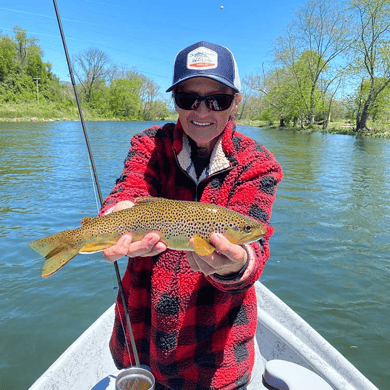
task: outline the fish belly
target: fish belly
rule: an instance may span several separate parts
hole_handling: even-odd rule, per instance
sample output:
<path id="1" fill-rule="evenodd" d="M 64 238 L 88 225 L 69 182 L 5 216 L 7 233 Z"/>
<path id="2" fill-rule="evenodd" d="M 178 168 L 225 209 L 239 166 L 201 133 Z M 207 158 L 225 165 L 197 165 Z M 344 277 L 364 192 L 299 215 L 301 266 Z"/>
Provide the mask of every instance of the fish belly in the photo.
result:
<path id="1" fill-rule="evenodd" d="M 165 240 L 169 249 L 179 250 L 192 251 L 193 249 L 189 244 L 189 237 L 188 235 L 184 233 L 185 234 L 176 234 L 171 236 L 167 239 Z"/>

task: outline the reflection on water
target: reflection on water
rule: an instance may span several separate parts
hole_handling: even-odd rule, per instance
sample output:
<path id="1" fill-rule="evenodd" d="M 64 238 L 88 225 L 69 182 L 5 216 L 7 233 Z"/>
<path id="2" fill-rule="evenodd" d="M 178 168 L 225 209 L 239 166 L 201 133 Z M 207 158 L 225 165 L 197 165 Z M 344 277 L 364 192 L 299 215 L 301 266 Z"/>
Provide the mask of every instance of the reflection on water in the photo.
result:
<path id="1" fill-rule="evenodd" d="M 390 355 L 389 305 L 388 287 L 390 280 L 389 208 L 390 140 L 362 139 L 339 135 L 309 134 L 241 127 L 241 131 L 253 137 L 270 149 L 282 165 L 285 177 L 279 187 L 271 221 L 276 230 L 271 240 L 271 257 L 262 277 L 262 282 L 294 309 L 380 388 L 390 388 L 390 379 L 387 375 Z M 53 122 L 55 123 L 0 124 L 0 236 L 4 247 L 0 262 L 0 332 L 8 337 L 0 338 L 0 349 L 7 352 L 0 364 L 0 376 L 8 387 L 27 388 L 44 371 L 55 358 L 115 300 L 115 276 L 109 265 L 102 261 L 100 255 L 79 256 L 53 277 L 44 280 L 40 278 L 42 262 L 27 246 L 30 241 L 65 229 L 77 227 L 82 217 L 96 215 L 96 207 L 83 135 L 79 122 Z M 131 136 L 146 127 L 149 123 L 131 123 L 93 122 L 87 124 L 104 197 L 108 193 L 121 172 Z M 27 367 L 21 375 L 20 366 Z M 22 344 L 26 348 L 14 348 Z"/>

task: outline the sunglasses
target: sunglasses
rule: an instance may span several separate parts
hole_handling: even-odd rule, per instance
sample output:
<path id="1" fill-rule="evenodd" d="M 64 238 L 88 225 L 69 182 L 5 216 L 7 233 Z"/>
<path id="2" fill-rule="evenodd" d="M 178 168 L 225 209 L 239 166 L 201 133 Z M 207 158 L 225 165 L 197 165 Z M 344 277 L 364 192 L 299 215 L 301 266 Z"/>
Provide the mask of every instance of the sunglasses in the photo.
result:
<path id="1" fill-rule="evenodd" d="M 203 100 L 207 108 L 213 111 L 223 111 L 228 109 L 231 105 L 234 99 L 235 95 L 227 94 L 217 94 L 205 96 L 202 96 L 191 93 L 177 92 L 174 97 L 176 103 L 179 108 L 186 110 L 194 110 L 199 107 L 199 106 Z"/>

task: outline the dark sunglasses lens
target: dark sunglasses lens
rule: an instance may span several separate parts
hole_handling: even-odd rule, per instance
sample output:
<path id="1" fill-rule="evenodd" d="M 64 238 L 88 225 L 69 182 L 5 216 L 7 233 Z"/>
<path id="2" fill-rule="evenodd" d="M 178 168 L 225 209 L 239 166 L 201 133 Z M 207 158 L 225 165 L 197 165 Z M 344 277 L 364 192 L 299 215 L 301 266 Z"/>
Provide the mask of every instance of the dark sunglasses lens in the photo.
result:
<path id="1" fill-rule="evenodd" d="M 222 111 L 227 109 L 230 107 L 234 97 L 233 95 L 212 95 L 206 99 L 206 104 L 208 108 L 214 111 Z"/>
<path id="2" fill-rule="evenodd" d="M 175 101 L 178 107 L 183 109 L 185 110 L 189 110 L 193 109 L 193 107 L 197 99 L 197 96 L 192 94 L 182 93 L 177 93 L 175 96 Z"/>
<path id="3" fill-rule="evenodd" d="M 187 110 L 191 110 L 197 108 L 202 100 L 204 100 L 206 105 L 210 110 L 217 111 L 222 111 L 228 109 L 231 105 L 235 95 L 222 94 L 218 95 L 212 95 L 205 97 L 200 98 L 200 97 L 194 94 L 184 93 L 177 93 L 175 96 L 175 102 L 179 108 Z"/>

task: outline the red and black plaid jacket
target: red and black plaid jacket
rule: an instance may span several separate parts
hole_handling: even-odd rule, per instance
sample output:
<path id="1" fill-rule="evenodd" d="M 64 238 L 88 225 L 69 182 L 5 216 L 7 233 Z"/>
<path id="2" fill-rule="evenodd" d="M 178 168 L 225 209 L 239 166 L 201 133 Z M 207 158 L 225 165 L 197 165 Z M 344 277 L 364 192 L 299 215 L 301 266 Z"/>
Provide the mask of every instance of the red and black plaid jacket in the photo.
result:
<path id="1" fill-rule="evenodd" d="M 269 221 L 277 183 L 283 178 L 281 168 L 269 151 L 254 140 L 235 131 L 235 123 L 229 121 L 212 155 L 209 166 L 197 181 L 190 157 L 188 140 L 184 134 L 180 123 L 152 127 L 133 137 L 123 172 L 101 210 L 102 215 L 120 200 L 133 200 L 140 196 L 162 197 L 179 200 L 196 200 L 230 208 L 259 220 L 266 226 L 267 232 L 264 239 L 259 242 L 248 245 L 249 261 L 245 271 L 234 279 L 226 280 L 192 271 L 186 257 L 186 252 L 169 250 L 155 257 L 134 258 L 129 261 L 123 280 L 123 285 L 131 319 L 132 326 L 141 363 L 149 365 L 158 383 L 176 390 L 237 389 L 244 388 L 249 382 L 254 362 L 254 337 L 257 323 L 256 296 L 253 284 L 260 276 L 269 255 L 268 241 L 273 231 Z M 127 329 L 125 334 L 121 322 L 124 318 L 122 303 L 118 297 L 115 323 L 110 343 L 112 355 L 118 368 L 128 367 L 135 361 L 129 354 L 125 344 L 125 337 L 129 340 Z"/>

